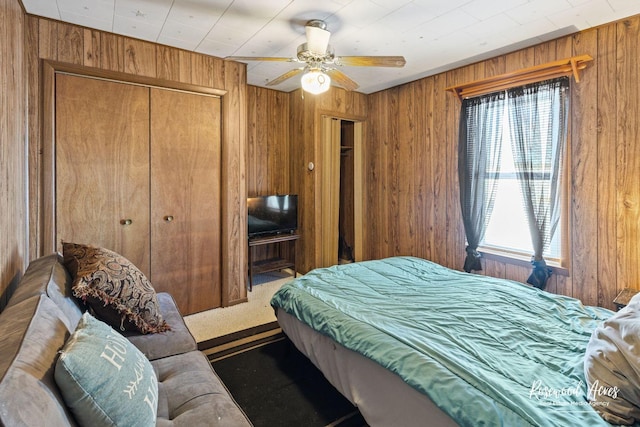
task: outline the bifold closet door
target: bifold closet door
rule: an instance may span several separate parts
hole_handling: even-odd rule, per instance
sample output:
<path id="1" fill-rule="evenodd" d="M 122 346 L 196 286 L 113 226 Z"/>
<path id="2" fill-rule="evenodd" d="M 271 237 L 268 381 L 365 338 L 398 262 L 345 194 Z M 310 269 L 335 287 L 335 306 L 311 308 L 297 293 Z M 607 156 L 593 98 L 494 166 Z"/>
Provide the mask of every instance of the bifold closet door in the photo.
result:
<path id="1" fill-rule="evenodd" d="M 62 240 L 97 245 L 111 249 L 125 256 L 146 274 L 150 275 L 149 224 L 149 88 L 115 82 L 57 73 L 55 93 L 55 213 L 56 243 L 59 247 Z"/>
<path id="2" fill-rule="evenodd" d="M 324 116 L 322 120 L 322 188 L 321 198 L 322 204 L 321 214 L 322 236 L 322 268 L 338 264 L 338 256 L 340 185 L 340 158 L 341 120 Z"/>
<path id="3" fill-rule="evenodd" d="M 219 97 L 162 89 L 151 88 L 151 261 L 152 281 L 157 290 L 164 290 L 172 293 L 183 315 L 221 306 L 220 268 L 221 262 L 220 184 L 221 174 L 221 102 Z"/>

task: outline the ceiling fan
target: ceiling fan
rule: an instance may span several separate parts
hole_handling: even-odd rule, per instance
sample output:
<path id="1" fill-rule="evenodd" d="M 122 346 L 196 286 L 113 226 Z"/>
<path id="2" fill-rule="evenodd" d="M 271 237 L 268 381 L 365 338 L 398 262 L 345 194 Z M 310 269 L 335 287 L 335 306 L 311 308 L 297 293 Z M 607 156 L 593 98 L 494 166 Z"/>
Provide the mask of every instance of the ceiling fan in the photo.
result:
<path id="1" fill-rule="evenodd" d="M 335 56 L 332 48 L 329 44 L 330 33 L 327 29 L 327 24 L 322 20 L 314 19 L 306 22 L 305 27 L 307 42 L 297 47 L 297 57 L 257 57 L 235 56 L 227 57 L 226 59 L 245 61 L 272 61 L 293 62 L 303 64 L 301 67 L 291 70 L 268 82 L 266 86 L 275 86 L 297 75 L 302 74 L 301 83 L 304 90 L 315 94 L 324 92 L 329 89 L 332 79 L 338 85 L 347 90 L 355 90 L 360 86 L 344 73 L 335 67 L 340 66 L 366 66 L 389 67 L 403 67 L 406 62 L 404 56 Z"/>

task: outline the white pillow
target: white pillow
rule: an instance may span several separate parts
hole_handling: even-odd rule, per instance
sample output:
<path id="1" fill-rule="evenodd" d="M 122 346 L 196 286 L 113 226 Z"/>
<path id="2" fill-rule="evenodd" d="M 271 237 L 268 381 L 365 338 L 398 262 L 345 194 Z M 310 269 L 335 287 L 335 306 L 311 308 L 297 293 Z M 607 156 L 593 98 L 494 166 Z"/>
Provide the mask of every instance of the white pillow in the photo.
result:
<path id="1" fill-rule="evenodd" d="M 587 346 L 584 363 L 584 371 L 588 388 L 588 397 L 593 408 L 608 422 L 614 424 L 632 425 L 636 422 L 640 422 L 640 294 L 636 294 L 627 306 L 620 310 L 594 330 Z"/>

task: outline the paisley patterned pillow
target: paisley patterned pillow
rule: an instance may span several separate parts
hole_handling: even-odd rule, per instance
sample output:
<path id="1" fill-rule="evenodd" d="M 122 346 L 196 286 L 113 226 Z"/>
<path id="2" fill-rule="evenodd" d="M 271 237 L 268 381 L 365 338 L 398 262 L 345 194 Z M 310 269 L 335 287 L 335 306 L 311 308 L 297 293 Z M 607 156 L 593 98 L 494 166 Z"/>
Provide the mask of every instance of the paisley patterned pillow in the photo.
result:
<path id="1" fill-rule="evenodd" d="M 95 315 L 115 328 L 122 331 L 129 330 L 135 330 L 145 334 L 150 333 L 164 332 L 170 329 L 162 317 L 154 288 L 144 274 L 128 260 L 124 257 L 110 250 L 93 246 L 73 243 L 63 242 L 63 253 L 64 263 L 73 279 L 72 290 L 75 296 L 82 299 L 93 311 Z"/>

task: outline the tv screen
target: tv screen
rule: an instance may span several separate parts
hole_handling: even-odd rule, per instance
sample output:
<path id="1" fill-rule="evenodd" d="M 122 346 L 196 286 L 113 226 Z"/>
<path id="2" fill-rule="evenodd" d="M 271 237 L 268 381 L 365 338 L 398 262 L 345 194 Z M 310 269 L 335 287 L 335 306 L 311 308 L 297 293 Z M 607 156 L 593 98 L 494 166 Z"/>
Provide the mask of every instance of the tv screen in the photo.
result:
<path id="1" fill-rule="evenodd" d="M 297 227 L 297 195 L 267 195 L 269 196 L 251 197 L 247 199 L 248 213 L 248 231 L 249 237 L 272 234 L 289 233 L 296 231 Z"/>

